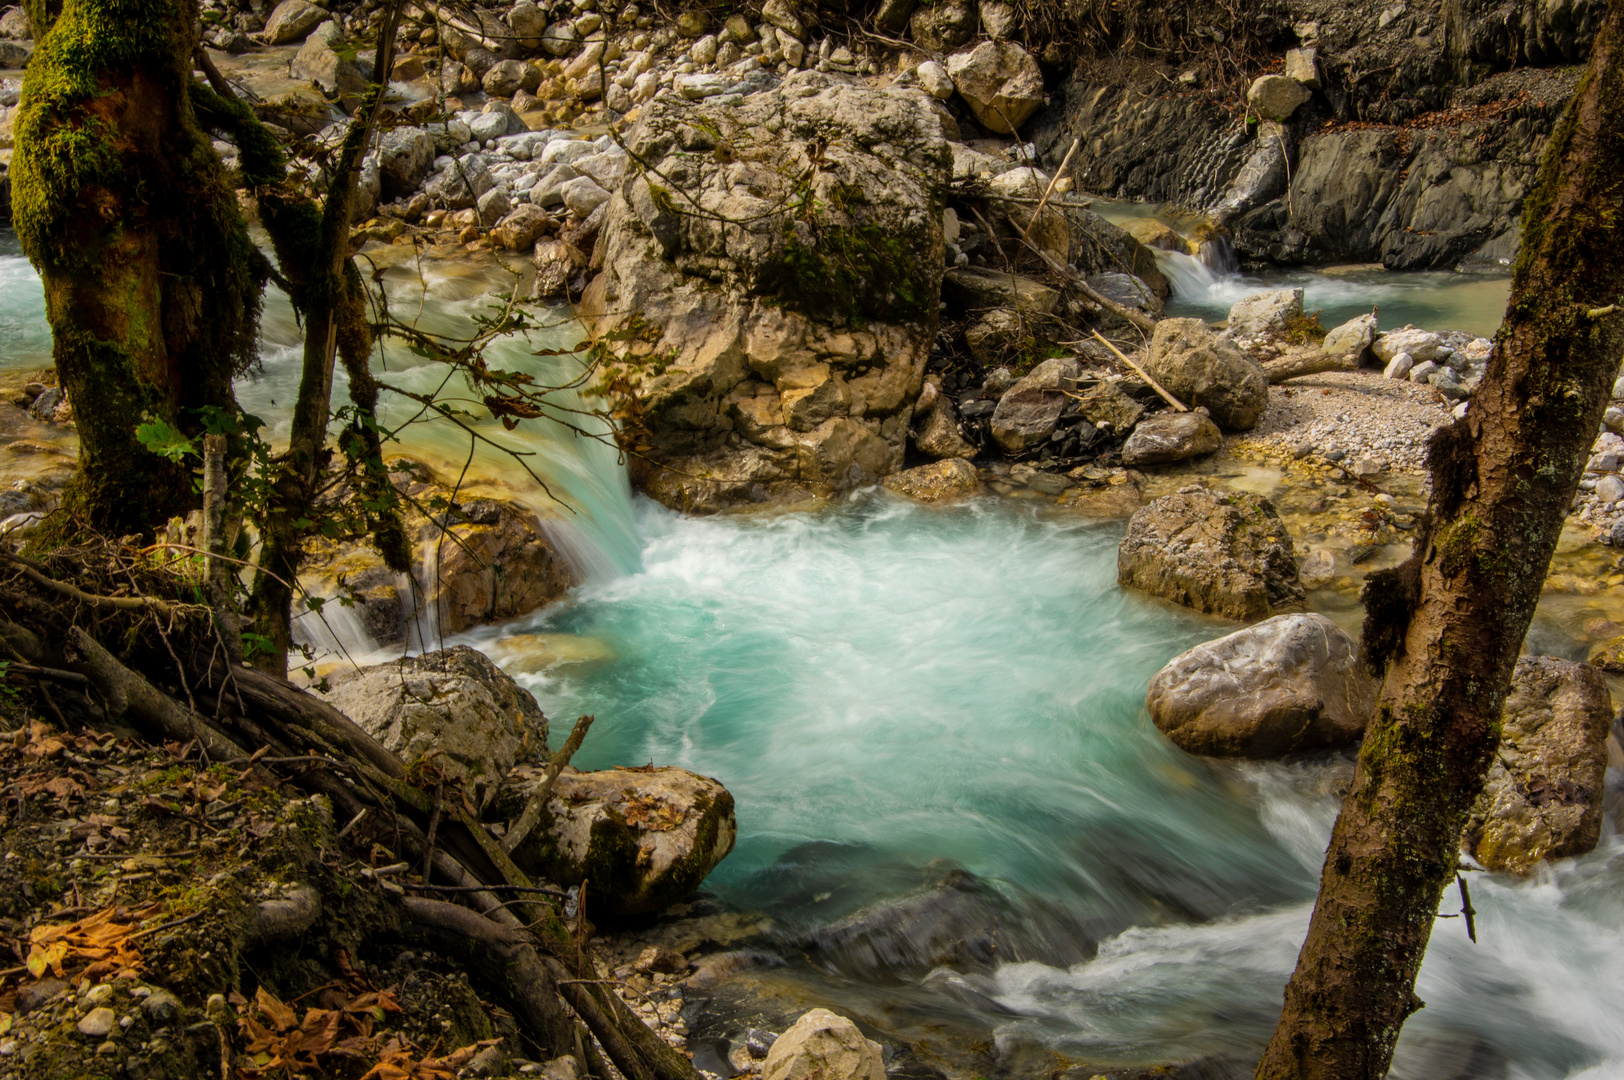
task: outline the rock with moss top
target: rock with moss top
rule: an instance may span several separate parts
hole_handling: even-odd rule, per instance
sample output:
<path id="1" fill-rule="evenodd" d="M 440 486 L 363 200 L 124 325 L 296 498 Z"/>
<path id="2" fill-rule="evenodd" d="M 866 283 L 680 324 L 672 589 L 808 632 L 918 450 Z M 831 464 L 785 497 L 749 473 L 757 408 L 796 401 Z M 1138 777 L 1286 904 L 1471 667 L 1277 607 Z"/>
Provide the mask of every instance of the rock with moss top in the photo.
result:
<path id="1" fill-rule="evenodd" d="M 1482 793 L 1463 834 L 1462 849 L 1490 869 L 1526 874 L 1545 859 L 1575 856 L 1593 850 L 1601 834 L 1608 736 L 1613 720 L 1612 702 L 1604 677 L 1594 667 L 1550 657 L 1519 657 L 1502 716 L 1502 740 Z"/>
<path id="2" fill-rule="evenodd" d="M 692 894 L 733 847 L 737 830 L 732 796 L 718 781 L 674 767 L 621 768 L 583 773 L 567 766 L 557 777 L 540 825 L 511 854 L 523 870 L 563 885 L 588 883 L 588 911 L 623 917 L 660 911 Z M 502 812 L 509 820 L 516 818 L 544 774 L 543 767 L 519 767 L 502 790 Z"/>
<path id="3" fill-rule="evenodd" d="M 501 781 L 519 762 L 547 755 L 547 722 L 532 696 L 482 654 L 464 645 L 331 676 L 325 699 L 410 765 L 423 761 L 468 784 L 481 804 L 492 800 Z"/>
<path id="4" fill-rule="evenodd" d="M 1118 551 L 1118 580 L 1120 585 L 1136 588 L 1201 612 L 1242 620 L 1254 620 L 1299 607 L 1305 598 L 1290 536 L 1272 504 L 1263 496 L 1246 492 L 1222 493 L 1200 486 L 1190 486 L 1157 499 L 1134 514 Z"/>
<path id="5" fill-rule="evenodd" d="M 699 510 L 825 495 L 874 482 L 900 468 L 937 321 L 945 247 L 937 195 L 952 166 L 940 105 L 919 87 L 873 88 L 802 70 L 734 105 L 652 100 L 626 138 L 632 157 L 651 166 L 626 177 L 607 205 L 600 248 L 604 273 L 590 285 L 581 305 L 616 352 L 601 369 L 613 404 L 630 408 L 619 388 L 636 383 L 638 429 L 621 428 L 640 450 L 632 465 L 635 481 L 667 505 Z M 816 169 L 793 148 L 815 145 L 823 147 Z"/>

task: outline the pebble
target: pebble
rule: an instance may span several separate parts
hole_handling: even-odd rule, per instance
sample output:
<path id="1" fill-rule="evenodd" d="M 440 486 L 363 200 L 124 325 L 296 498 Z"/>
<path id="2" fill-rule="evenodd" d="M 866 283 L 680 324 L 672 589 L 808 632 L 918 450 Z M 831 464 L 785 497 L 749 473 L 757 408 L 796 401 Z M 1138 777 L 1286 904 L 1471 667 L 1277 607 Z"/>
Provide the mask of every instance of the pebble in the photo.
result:
<path id="1" fill-rule="evenodd" d="M 1329 461 L 1339 462 L 1367 455 L 1385 460 L 1387 472 L 1415 472 L 1424 469 L 1427 444 L 1435 428 L 1449 421 L 1450 414 L 1433 389 L 1402 380 L 1388 380 L 1375 370 L 1348 372 L 1332 372 L 1295 380 L 1285 386 L 1271 387 L 1270 404 L 1257 426 L 1234 442 L 1236 449 L 1255 448 L 1303 458 L 1316 453 Z"/>
<path id="2" fill-rule="evenodd" d="M 107 1036 L 117 1025 L 117 1017 L 112 1009 L 105 1007 L 98 1007 L 93 1009 L 77 1023 L 77 1028 L 82 1035 L 92 1038 L 101 1038 Z"/>

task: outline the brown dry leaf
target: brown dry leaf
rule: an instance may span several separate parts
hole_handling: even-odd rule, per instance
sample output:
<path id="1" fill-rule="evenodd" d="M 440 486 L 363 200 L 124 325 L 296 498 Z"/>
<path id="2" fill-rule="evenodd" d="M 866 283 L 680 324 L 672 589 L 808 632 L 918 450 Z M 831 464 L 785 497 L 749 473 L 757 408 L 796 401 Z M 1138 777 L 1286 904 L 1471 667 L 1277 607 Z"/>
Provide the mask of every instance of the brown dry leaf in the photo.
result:
<path id="1" fill-rule="evenodd" d="M 629 789 L 622 813 L 627 824 L 651 832 L 669 831 L 682 823 L 684 815 L 680 809 L 653 796 L 634 796 Z"/>
<path id="2" fill-rule="evenodd" d="M 40 924 L 30 931 L 30 954 L 26 962 L 31 972 L 49 967 L 59 977 L 64 976 L 67 963 L 71 960 L 84 960 L 87 966 L 84 974 L 103 974 L 124 970 L 140 971 L 141 956 L 130 936 L 138 929 L 140 919 L 157 911 L 150 908 L 138 914 L 132 914 L 121 908 L 109 907 L 70 924 Z"/>
<path id="3" fill-rule="evenodd" d="M 264 1014 L 274 1030 L 278 1032 L 286 1031 L 297 1024 L 296 1013 L 262 986 L 256 992 L 254 1004 L 257 1010 Z"/>

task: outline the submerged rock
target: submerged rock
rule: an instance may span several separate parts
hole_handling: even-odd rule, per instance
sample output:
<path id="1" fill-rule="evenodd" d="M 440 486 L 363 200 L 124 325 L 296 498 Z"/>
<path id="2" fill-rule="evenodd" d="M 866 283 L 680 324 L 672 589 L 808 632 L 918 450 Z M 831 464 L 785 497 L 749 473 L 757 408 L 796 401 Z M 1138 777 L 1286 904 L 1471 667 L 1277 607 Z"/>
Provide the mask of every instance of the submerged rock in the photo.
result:
<path id="1" fill-rule="evenodd" d="M 1373 712 L 1378 685 L 1362 668 L 1356 642 L 1323 615 L 1298 613 L 1278 616 L 1192 649 L 1173 659 L 1151 680 L 1145 702 L 1155 726 L 1185 751 L 1202 755 L 1265 758 L 1291 753 L 1357 745 Z"/>
<path id="2" fill-rule="evenodd" d="M 774 1042 L 762 1066 L 761 1080 L 885 1080 L 882 1046 L 864 1037 L 852 1021 L 819 1007 L 804 1014 Z"/>
<path id="3" fill-rule="evenodd" d="M 559 775 L 539 827 L 511 853 L 524 870 L 565 885 L 588 881 L 588 909 L 623 916 L 659 911 L 689 896 L 732 849 L 737 832 L 733 797 L 719 782 L 675 767 L 649 767 L 581 772 L 567 766 Z M 544 775 L 544 768 L 527 766 L 516 769 L 502 791 L 502 813 L 509 821 L 517 817 L 531 791 Z"/>
<path id="4" fill-rule="evenodd" d="M 411 766 L 425 761 L 451 777 L 465 780 L 477 793 L 477 802 L 489 803 L 502 780 L 519 761 L 547 755 L 548 723 L 532 696 L 481 653 L 467 646 L 458 646 L 331 676 L 324 698 Z"/>
<path id="5" fill-rule="evenodd" d="M 1118 582 L 1206 613 L 1242 620 L 1260 619 L 1301 604 L 1305 595 L 1298 573 L 1291 537 L 1270 501 L 1259 495 L 1245 492 L 1221 493 L 1191 485 L 1174 494 L 1160 497 L 1134 514 L 1118 550 Z"/>
<path id="6" fill-rule="evenodd" d="M 935 329 L 945 251 L 942 215 L 934 193 L 948 178 L 951 162 L 940 105 L 919 87 L 870 88 L 803 70 L 735 104 L 650 102 L 626 139 L 634 159 L 651 163 L 648 175 L 628 175 L 609 203 L 601 241 L 604 273 L 590 285 L 582 307 L 617 347 L 604 376 L 639 379 L 637 408 L 639 456 L 633 459 L 634 479 L 666 505 L 695 510 L 829 494 L 874 482 L 900 468 Z M 684 177 L 685 189 L 708 214 L 683 213 L 655 171 Z M 792 198 L 804 167 L 812 177 L 810 222 Z M 825 147 L 819 168 L 795 156 L 814 143 Z M 738 222 L 723 228 L 712 214 Z"/>
<path id="7" fill-rule="evenodd" d="M 1611 698 L 1603 676 L 1596 668 L 1551 657 L 1519 657 L 1502 716 L 1502 740 L 1485 786 L 1463 834 L 1462 849 L 1489 869 L 1526 873 L 1543 860 L 1583 854 L 1595 848 L 1601 830 L 1607 754 L 1606 743 L 1613 717 Z"/>
<path id="8" fill-rule="evenodd" d="M 1205 406 L 1218 426 L 1228 430 L 1248 430 L 1257 424 L 1268 404 L 1268 381 L 1263 369 L 1232 342 L 1217 335 L 1200 319 L 1176 318 L 1157 323 L 1144 363 L 1146 370 L 1170 392 L 1190 407 Z"/>

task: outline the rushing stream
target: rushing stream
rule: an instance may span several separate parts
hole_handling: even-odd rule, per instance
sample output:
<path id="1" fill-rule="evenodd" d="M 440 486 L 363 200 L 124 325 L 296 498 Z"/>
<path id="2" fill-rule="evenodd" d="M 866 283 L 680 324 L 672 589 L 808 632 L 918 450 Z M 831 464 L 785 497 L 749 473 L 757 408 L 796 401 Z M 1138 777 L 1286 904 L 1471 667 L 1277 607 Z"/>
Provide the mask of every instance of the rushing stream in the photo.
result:
<path id="1" fill-rule="evenodd" d="M 547 428 L 524 436 L 550 486 L 575 510 L 554 515 L 585 582 L 565 600 L 516 624 L 467 635 L 528 685 L 557 726 L 586 711 L 598 717 L 579 764 L 676 764 L 721 779 L 737 799 L 739 845 L 706 885 L 723 906 L 770 915 L 770 928 L 745 944 L 764 966 L 740 977 L 791 1005 L 829 1004 L 927 1050 L 954 1075 L 1033 1074 L 1059 1058 L 1103 1066 L 1256 1055 L 1271 1028 L 1308 916 L 1347 760 L 1241 765 L 1209 764 L 1170 747 L 1142 715 L 1146 681 L 1171 655 L 1228 627 L 1116 588 L 1115 547 L 1122 526 L 1084 522 L 993 499 L 940 511 L 867 491 L 822 512 L 685 518 L 633 497 L 613 453 L 599 443 Z M 1420 980 L 1426 1007 L 1406 1024 L 1394 1075 L 1418 1079 L 1612 1077 L 1624 1071 L 1624 845 L 1610 828 L 1597 852 L 1522 881 L 1475 874 L 1478 944 L 1469 943 L 1460 919 L 1439 922 Z M 0 255 L 0 345 L 6 368 L 37 368 L 49 353 L 37 282 L 13 250 Z M 276 424 L 297 374 L 296 331 L 285 307 L 269 307 L 264 370 L 239 387 L 245 404 Z M 452 319 L 484 286 L 439 278 L 430 314 Z M 464 443 L 424 427 L 407 450 L 460 465 Z M 481 481 L 536 495 L 509 460 L 485 457 L 471 471 Z M 1383 288 L 1411 281 L 1421 310 L 1431 279 L 1387 275 Z M 433 373 L 404 366 L 390 377 L 427 380 Z"/>

